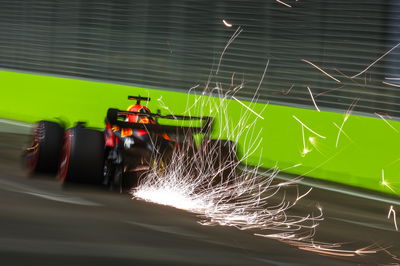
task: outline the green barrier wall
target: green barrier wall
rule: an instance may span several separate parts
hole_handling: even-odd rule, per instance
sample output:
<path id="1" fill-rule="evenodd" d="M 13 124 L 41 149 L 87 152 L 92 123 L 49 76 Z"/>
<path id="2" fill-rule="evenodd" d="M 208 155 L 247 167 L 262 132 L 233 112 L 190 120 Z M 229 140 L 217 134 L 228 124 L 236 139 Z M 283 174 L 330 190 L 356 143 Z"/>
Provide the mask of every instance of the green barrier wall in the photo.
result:
<path id="1" fill-rule="evenodd" d="M 265 119 L 260 118 L 233 99 L 223 102 L 229 116 L 217 120 L 217 125 L 227 125 L 235 132 L 243 129 L 245 133 L 238 140 L 242 156 L 249 147 L 257 147 L 247 160 L 248 164 L 269 168 L 276 165 L 288 173 L 298 174 L 394 194 L 400 193 L 400 153 L 398 149 L 400 145 L 399 122 L 389 121 L 391 128 L 383 119 L 351 115 L 344 124 L 337 147 L 336 143 L 339 130 L 335 125 L 342 126 L 345 114 L 281 106 L 276 105 L 254 104 L 245 101 L 241 102 L 249 107 Z M 199 100 L 199 96 L 184 93 L 151 89 L 89 81 L 20 73 L 0 71 L 1 91 L 0 117 L 28 122 L 59 117 L 68 121 L 70 125 L 75 121 L 87 121 L 89 126 L 102 127 L 107 108 L 112 107 L 124 109 L 133 102 L 127 100 L 127 95 L 151 96 L 152 100 L 149 105 L 151 110 L 161 109 L 163 113 L 175 112 L 173 113 L 188 114 L 185 107 Z M 204 96 L 201 101 L 207 103 L 201 108 L 193 108 L 191 114 L 218 116 L 220 98 Z M 304 144 L 301 124 L 294 117 L 298 119 L 322 137 L 316 135 L 304 128 Z M 217 126 L 217 132 L 227 135 L 225 128 Z M 389 185 L 382 184 L 382 168 L 385 173 L 385 180 Z M 303 154 L 305 145 L 310 150 L 307 154 Z M 262 138 L 257 138 L 257 133 Z M 166 110 L 165 106 L 171 109 Z"/>

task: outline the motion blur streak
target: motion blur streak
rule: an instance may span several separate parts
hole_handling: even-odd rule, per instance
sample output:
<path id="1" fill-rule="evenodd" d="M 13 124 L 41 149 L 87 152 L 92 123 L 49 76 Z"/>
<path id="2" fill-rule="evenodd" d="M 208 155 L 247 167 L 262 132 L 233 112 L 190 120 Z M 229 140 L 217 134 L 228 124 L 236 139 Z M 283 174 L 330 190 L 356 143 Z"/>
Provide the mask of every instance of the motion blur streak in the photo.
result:
<path id="1" fill-rule="evenodd" d="M 314 67 L 327 76 L 332 79 L 339 83 L 342 82 L 325 71 L 321 68 L 319 67 L 315 64 L 305 59 L 302 59 L 302 61 L 307 63 L 308 64 L 309 64 Z"/>

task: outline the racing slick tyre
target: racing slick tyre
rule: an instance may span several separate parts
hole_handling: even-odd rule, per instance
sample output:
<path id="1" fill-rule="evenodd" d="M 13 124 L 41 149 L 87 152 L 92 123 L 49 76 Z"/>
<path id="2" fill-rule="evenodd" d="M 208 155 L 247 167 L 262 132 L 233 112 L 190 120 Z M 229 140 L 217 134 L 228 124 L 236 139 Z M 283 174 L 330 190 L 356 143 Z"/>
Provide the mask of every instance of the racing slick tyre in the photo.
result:
<path id="1" fill-rule="evenodd" d="M 63 184 L 74 183 L 92 184 L 99 185 L 103 183 L 104 159 L 104 136 L 102 132 L 95 130 L 86 128 L 78 125 L 65 131 L 64 142 L 58 176 Z"/>
<path id="2" fill-rule="evenodd" d="M 118 118 L 118 114 L 119 110 L 114 108 L 110 108 L 107 110 L 106 121 L 113 124 L 117 122 Z"/>
<path id="3" fill-rule="evenodd" d="M 32 175 L 41 173 L 50 174 L 56 174 L 58 169 L 59 162 L 63 140 L 64 134 L 64 128 L 59 124 L 55 122 L 47 121 L 43 120 L 38 122 L 37 126 L 34 130 L 33 139 L 32 144 L 25 151 L 25 160 L 28 171 Z"/>
<path id="4" fill-rule="evenodd" d="M 233 182 L 238 170 L 237 147 L 235 143 L 231 141 L 227 140 L 211 139 L 205 139 L 202 143 L 201 147 L 202 155 L 201 153 L 202 159 L 213 173 L 212 176 L 211 184 L 215 185 L 226 182 Z"/>

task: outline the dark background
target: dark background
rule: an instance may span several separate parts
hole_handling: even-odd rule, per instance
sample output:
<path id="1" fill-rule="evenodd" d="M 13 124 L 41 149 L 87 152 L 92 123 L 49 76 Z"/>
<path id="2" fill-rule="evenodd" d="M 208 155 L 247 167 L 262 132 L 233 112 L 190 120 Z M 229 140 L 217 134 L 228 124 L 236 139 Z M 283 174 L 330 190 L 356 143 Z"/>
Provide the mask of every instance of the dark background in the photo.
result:
<path id="1" fill-rule="evenodd" d="M 114 1 L 102 0 L 0 0 L 0 67 L 18 70 L 126 83 L 146 87 L 186 91 L 198 83 L 200 92 L 205 87 L 211 73 L 215 74 L 222 51 L 237 28 L 241 27 L 243 31 L 228 48 L 222 60 L 218 75 L 212 75 L 210 87 L 214 87 L 216 81 L 221 82 L 223 89 L 229 89 L 234 72 L 234 86 L 244 81 L 244 88 L 236 94 L 243 99 L 252 99 L 266 65 L 270 59 L 268 70 L 259 92 L 259 100 L 286 105 L 313 106 L 306 86 L 310 87 L 320 107 L 330 107 L 338 111 L 345 111 L 355 99 L 360 98 L 356 110 L 372 114 L 376 112 L 399 116 L 399 88 L 382 84 L 386 77 L 400 77 L 398 61 L 400 50 L 396 49 L 363 74 L 354 79 L 347 78 L 360 72 L 382 55 L 400 42 L 398 25 L 400 10 L 400 4 L 390 0 L 329 0 L 285 1 L 293 6 L 291 9 L 273 0 L 230 1 L 226 0 L 208 1 L 173 0 Z M 310 60 L 342 82 L 336 82 L 302 60 Z M 230 29 L 222 24 L 223 18 L 233 25 Z M 291 85 L 293 89 L 286 95 Z"/>

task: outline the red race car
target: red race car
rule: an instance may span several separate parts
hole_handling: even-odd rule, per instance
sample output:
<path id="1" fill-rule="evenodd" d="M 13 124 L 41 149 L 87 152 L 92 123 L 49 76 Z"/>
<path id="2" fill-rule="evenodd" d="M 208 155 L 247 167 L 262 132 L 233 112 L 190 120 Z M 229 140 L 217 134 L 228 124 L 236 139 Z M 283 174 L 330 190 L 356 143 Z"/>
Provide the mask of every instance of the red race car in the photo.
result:
<path id="1" fill-rule="evenodd" d="M 223 157 L 223 160 L 235 160 L 236 152 L 235 146 L 231 141 L 214 140 L 210 139 L 213 118 L 209 117 L 200 117 L 176 115 L 161 115 L 160 112 L 153 113 L 145 106 L 140 103 L 144 101 L 150 101 L 150 98 L 137 96 L 128 96 L 128 99 L 136 100 L 135 104 L 130 106 L 127 111 L 110 108 L 107 112 L 104 130 L 88 129 L 83 122 L 79 122 L 73 127 L 65 130 L 60 123 L 49 121 L 39 121 L 34 131 L 32 143 L 25 151 L 26 165 L 31 174 L 45 173 L 50 174 L 56 174 L 62 183 L 84 183 L 104 185 L 111 189 L 125 190 L 137 185 L 138 180 L 146 174 L 156 163 L 166 165 L 171 163 L 172 154 L 177 151 L 185 151 L 189 156 L 193 156 L 197 151 L 193 136 L 193 134 L 203 134 L 201 149 L 206 153 L 214 152 L 217 157 Z M 158 120 L 198 120 L 198 126 L 161 125 Z"/>

